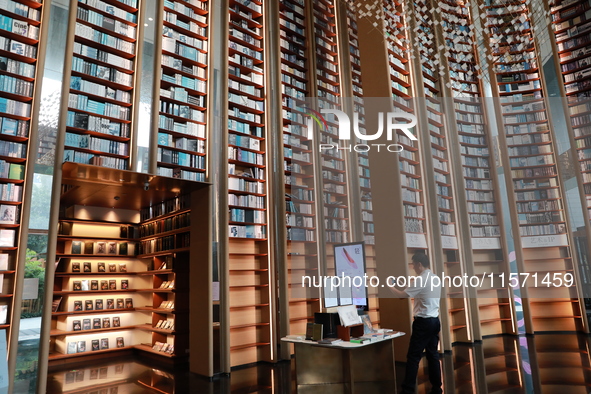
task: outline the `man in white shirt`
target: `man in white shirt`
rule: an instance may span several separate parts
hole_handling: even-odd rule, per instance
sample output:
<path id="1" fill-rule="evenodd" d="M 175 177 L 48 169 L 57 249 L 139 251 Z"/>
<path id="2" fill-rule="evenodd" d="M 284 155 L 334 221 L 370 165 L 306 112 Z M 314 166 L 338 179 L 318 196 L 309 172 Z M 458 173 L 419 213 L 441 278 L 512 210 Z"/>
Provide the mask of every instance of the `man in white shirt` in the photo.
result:
<path id="1" fill-rule="evenodd" d="M 402 394 L 414 394 L 416 389 L 416 383 L 418 368 L 423 352 L 426 351 L 431 389 L 431 394 L 442 394 L 441 368 L 440 370 L 438 347 L 440 326 L 439 313 L 439 308 L 441 292 L 441 281 L 429 268 L 430 264 L 427 256 L 423 253 L 417 253 L 412 257 L 413 267 L 417 277 L 415 281 L 409 281 L 411 286 L 403 290 L 391 288 L 393 293 L 402 298 L 410 297 L 414 298 L 413 313 L 414 319 L 407 357 L 406 372 L 402 388 Z"/>

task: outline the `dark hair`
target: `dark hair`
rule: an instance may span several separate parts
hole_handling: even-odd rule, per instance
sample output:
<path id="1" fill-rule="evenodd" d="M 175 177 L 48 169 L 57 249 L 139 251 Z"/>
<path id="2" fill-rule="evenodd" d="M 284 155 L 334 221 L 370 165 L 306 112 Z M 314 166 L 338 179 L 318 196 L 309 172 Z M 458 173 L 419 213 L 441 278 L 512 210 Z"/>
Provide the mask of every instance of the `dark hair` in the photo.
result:
<path id="1" fill-rule="evenodd" d="M 415 253 L 412 257 L 412 261 L 415 262 L 419 263 L 425 268 L 429 268 L 430 266 L 430 264 L 429 259 L 427 255 L 421 252 L 417 252 L 419 253 Z"/>

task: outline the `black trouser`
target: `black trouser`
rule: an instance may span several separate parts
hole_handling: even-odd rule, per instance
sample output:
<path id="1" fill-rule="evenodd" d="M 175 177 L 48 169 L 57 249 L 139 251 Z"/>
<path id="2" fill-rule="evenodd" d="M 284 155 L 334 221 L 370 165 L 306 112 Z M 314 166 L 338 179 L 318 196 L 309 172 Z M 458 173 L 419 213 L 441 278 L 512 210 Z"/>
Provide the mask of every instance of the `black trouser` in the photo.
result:
<path id="1" fill-rule="evenodd" d="M 442 393 L 442 388 L 441 373 L 439 361 L 438 344 L 439 339 L 440 323 L 439 318 L 427 318 L 415 317 L 412 327 L 412 332 L 407 357 L 406 372 L 405 379 L 402 386 L 402 394 L 415 394 L 416 382 L 419 364 L 425 349 L 428 364 L 429 378 L 432 387 L 431 394 L 437 394 Z"/>

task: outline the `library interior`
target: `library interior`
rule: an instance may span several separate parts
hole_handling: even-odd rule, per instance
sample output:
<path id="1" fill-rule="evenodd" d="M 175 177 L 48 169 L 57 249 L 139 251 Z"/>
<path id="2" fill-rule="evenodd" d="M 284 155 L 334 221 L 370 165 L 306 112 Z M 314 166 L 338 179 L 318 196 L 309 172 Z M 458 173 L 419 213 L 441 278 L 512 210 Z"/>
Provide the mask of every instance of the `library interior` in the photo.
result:
<path id="1" fill-rule="evenodd" d="M 439 369 L 444 393 L 589 393 L 591 384 L 591 0 L 0 0 L 0 393 L 130 394 L 135 393 L 439 393 L 432 372 Z M 416 377 L 408 377 L 411 355 L 422 339 L 417 323 L 438 318 L 437 349 L 421 359 Z M 438 279 L 437 297 L 428 298 L 414 279 L 424 274 Z"/>

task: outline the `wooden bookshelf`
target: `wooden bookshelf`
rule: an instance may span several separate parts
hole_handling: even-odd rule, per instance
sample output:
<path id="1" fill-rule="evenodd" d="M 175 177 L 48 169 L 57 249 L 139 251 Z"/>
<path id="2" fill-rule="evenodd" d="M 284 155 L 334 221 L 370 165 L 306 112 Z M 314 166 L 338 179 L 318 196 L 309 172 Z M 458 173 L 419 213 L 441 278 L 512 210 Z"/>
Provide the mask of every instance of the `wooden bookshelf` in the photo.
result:
<path id="1" fill-rule="evenodd" d="M 455 117 L 455 128 L 457 132 L 460 147 L 462 184 L 465 195 L 467 205 L 472 267 L 466 267 L 466 271 L 473 275 L 488 273 L 495 275 L 510 272 L 502 239 L 499 214 L 501 210 L 492 153 L 491 134 L 481 81 L 482 73 L 477 65 L 478 57 L 472 29 L 473 23 L 468 5 L 453 0 L 442 4 L 442 37 L 445 41 L 448 54 L 446 59 L 450 77 L 449 79 Z M 503 333 L 515 333 L 513 310 L 508 289 L 499 288 L 475 291 L 477 309 L 472 311 L 472 324 L 480 325 L 479 336 Z"/>
<path id="2" fill-rule="evenodd" d="M 431 7 L 429 0 L 415 3 L 414 24 L 420 29 L 415 33 L 419 43 L 414 52 L 419 64 L 414 69 L 421 74 L 413 76 L 422 84 L 417 87 L 417 105 L 423 106 L 421 120 L 424 138 L 430 138 L 430 162 L 426 166 L 433 174 L 434 185 L 428 186 L 431 193 L 436 193 L 436 198 L 431 197 L 429 210 L 432 221 L 438 221 L 439 234 L 432 234 L 433 238 L 437 237 L 443 250 L 442 275 L 452 276 L 462 276 L 466 272 L 465 257 L 461 252 L 458 240 L 459 230 L 456 195 L 460 191 L 454 190 L 452 175 L 453 170 L 449 147 L 451 143 L 449 136 L 450 131 L 445 112 L 447 108 L 445 82 L 441 77 L 434 47 L 440 44 L 441 37 L 432 25 L 432 15 L 424 10 Z M 447 308 L 447 320 L 450 326 L 449 337 L 452 342 L 469 342 L 473 340 L 471 328 L 469 324 L 468 295 L 467 289 L 447 289 L 447 305 L 441 309 L 444 314 Z M 437 266 L 438 252 L 434 252 L 432 259 L 435 266 Z M 427 150 L 423 150 L 425 161 L 429 160 Z M 444 348 L 450 344 L 444 342 Z M 460 264 L 449 264 L 456 262 Z"/>
<path id="3" fill-rule="evenodd" d="M 315 110 L 319 111 L 323 109 L 342 109 L 341 96 L 342 92 L 340 70 L 340 61 L 337 34 L 336 2 L 332 0 L 321 0 L 313 4 L 312 11 L 314 41 L 316 89 L 313 90 L 313 96 L 317 97 Z M 316 183 L 321 184 L 323 203 L 324 238 L 326 246 L 325 275 L 334 275 L 334 258 L 332 254 L 332 245 L 350 242 L 349 201 L 349 195 L 344 152 L 334 148 L 329 150 L 324 148 L 320 153 L 318 166 L 322 175 L 322 181 Z M 322 143 L 338 146 L 340 141 L 336 138 L 338 123 L 334 116 L 325 115 L 326 125 L 318 130 L 318 135 Z"/>
<path id="4" fill-rule="evenodd" d="M 118 187 L 92 179 L 77 178 L 77 174 L 89 171 L 89 167 L 66 162 L 64 169 L 58 242 L 56 250 L 58 259 L 53 288 L 54 309 L 50 337 L 50 365 L 76 362 L 77 358 L 90 359 L 109 353 L 133 351 L 166 363 L 184 363 L 188 362 L 191 307 L 189 297 L 191 266 L 199 253 L 189 235 L 196 227 L 196 210 L 191 210 L 193 198 L 192 191 L 204 188 L 206 184 L 156 177 L 149 178 L 153 189 L 143 190 L 145 175 L 105 169 L 97 177 L 104 180 L 112 176 L 123 181 Z M 138 199 L 122 199 L 120 195 L 131 195 L 135 189 Z"/>
<path id="5" fill-rule="evenodd" d="M 80 1 L 76 3 L 75 26 L 71 75 L 69 81 L 70 89 L 66 127 L 64 161 L 69 161 L 125 170 L 130 167 L 131 139 L 135 90 L 138 19 L 140 6 L 137 0 L 123 1 L 101 1 L 95 2 Z"/>
<path id="6" fill-rule="evenodd" d="M 375 247 L 375 234 L 373 214 L 369 161 L 369 153 L 361 151 L 356 154 L 357 162 L 349 167 L 349 171 L 357 171 L 357 178 L 359 182 L 359 207 L 361 211 L 361 221 L 363 240 L 365 244 L 366 272 L 368 276 L 377 276 L 377 265 Z M 366 107 L 364 100 L 363 82 L 361 64 L 361 56 L 359 48 L 359 34 L 357 22 L 357 9 L 352 3 L 346 3 L 346 13 L 347 33 L 350 63 L 349 67 L 351 75 L 351 90 L 347 89 L 353 97 L 349 101 L 352 108 L 358 115 L 359 127 L 362 132 L 367 132 L 365 119 Z M 367 288 L 369 302 L 368 313 L 374 325 L 380 324 L 379 310 L 378 289 L 374 287 Z M 365 142 L 357 138 L 356 143 L 361 144 Z"/>
<path id="7" fill-rule="evenodd" d="M 206 159 L 206 128 L 208 83 L 207 85 L 209 5 L 209 1 L 197 1 L 189 2 L 180 0 L 163 3 L 163 14 L 161 44 L 162 48 L 161 65 L 160 98 L 158 112 L 158 134 L 157 175 L 166 176 L 197 181 L 205 181 Z"/>
<path id="8" fill-rule="evenodd" d="M 535 43 L 531 27 L 531 19 L 527 5 L 520 1 L 518 10 L 510 10 L 502 3 L 491 3 L 487 10 L 489 31 L 491 35 L 503 31 L 503 37 L 492 38 L 490 42 L 496 76 L 496 85 L 499 96 L 510 167 L 510 177 L 516 200 L 519 233 L 523 256 L 521 271 L 532 273 L 545 274 L 538 264 L 553 261 L 572 270 L 571 247 L 564 210 L 564 197 L 559 174 L 556 165 L 557 159 L 548 117 L 549 111 L 542 82 L 542 71 L 538 66 Z M 527 329 L 534 331 L 552 331 L 556 329 L 573 331 L 582 329 L 581 313 L 572 311 L 579 307 L 576 294 L 576 285 L 570 288 L 534 287 L 531 283 L 526 292 L 530 298 L 525 306 Z M 537 299 L 562 297 L 572 296 L 572 302 L 565 304 L 564 308 L 546 309 L 543 315 L 538 314 L 535 304 Z M 522 22 L 517 24 L 511 22 L 517 13 L 521 15 Z M 510 38 L 519 40 L 524 45 L 515 45 Z"/>
<path id="9" fill-rule="evenodd" d="M 230 0 L 229 5 L 229 20 L 228 33 L 229 37 L 228 92 L 228 161 L 229 245 L 229 333 L 230 365 L 235 366 L 264 360 L 271 361 L 274 356 L 274 340 L 272 336 L 271 295 L 267 222 L 267 178 L 266 119 L 265 60 L 266 41 L 263 37 L 264 13 L 265 8 L 262 1 Z"/>
<path id="10" fill-rule="evenodd" d="M 16 0 L 4 2 L 0 8 L 0 16 L 2 23 L 0 50 L 0 140 L 0 164 L 2 168 L 0 175 L 0 265 L 0 324 L 6 332 L 8 342 L 10 337 L 13 318 L 20 316 L 20 305 L 13 306 L 13 296 L 16 290 L 16 272 L 25 268 L 18 266 L 19 250 L 25 251 L 25 247 L 15 248 L 28 241 L 21 239 L 21 224 L 23 195 L 28 158 L 36 152 L 30 151 L 29 142 L 33 115 L 34 98 L 39 96 L 36 81 L 41 79 L 42 71 L 38 67 L 39 40 L 42 27 L 43 13 L 45 8 L 42 3 Z"/>
<path id="11" fill-rule="evenodd" d="M 310 79 L 309 70 L 312 65 L 307 60 L 310 49 L 308 39 L 309 32 L 307 28 L 309 7 L 303 0 L 286 0 L 279 4 L 279 20 L 280 30 L 279 37 L 282 91 L 284 178 L 285 190 L 287 240 L 287 270 L 289 290 L 289 333 L 294 334 L 306 333 L 306 324 L 314 321 L 314 313 L 319 311 L 322 306 L 318 294 L 295 284 L 301 283 L 303 275 L 318 275 L 319 258 L 317 252 L 318 230 L 319 223 L 316 217 L 316 205 L 314 165 L 314 156 L 312 142 L 307 139 L 305 123 L 307 112 L 305 98 L 310 95 Z"/>

